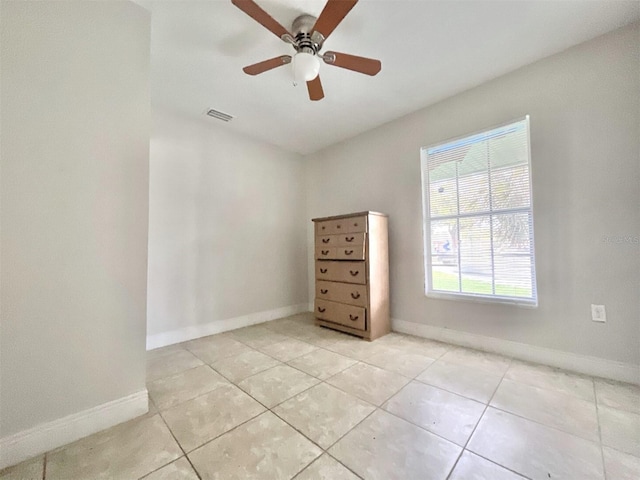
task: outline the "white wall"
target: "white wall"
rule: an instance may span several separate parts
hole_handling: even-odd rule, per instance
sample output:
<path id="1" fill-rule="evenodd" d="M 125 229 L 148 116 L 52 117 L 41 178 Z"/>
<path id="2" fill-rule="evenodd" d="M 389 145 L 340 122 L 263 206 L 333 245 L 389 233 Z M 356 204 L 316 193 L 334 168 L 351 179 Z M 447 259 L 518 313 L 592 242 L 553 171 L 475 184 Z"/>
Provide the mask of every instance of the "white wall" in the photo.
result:
<path id="1" fill-rule="evenodd" d="M 145 343 L 148 203 L 149 73 L 150 14 L 130 2 L 2 2 L 1 28 L 2 89 L 1 94 L 2 177 L 1 182 L 1 293 L 0 438 L 137 393 L 145 401 Z M 34 451 L 12 452 L 17 455 L 39 453 Z"/>
<path id="2" fill-rule="evenodd" d="M 364 210 L 375 210 L 390 214 L 391 311 L 396 319 L 638 365 L 640 361 L 640 245 L 603 243 L 603 236 L 629 235 L 638 238 L 640 231 L 640 35 L 637 24 L 573 48 L 308 157 L 308 218 Z M 539 309 L 425 298 L 424 287 L 420 155 L 419 148 L 527 115 L 531 116 L 532 161 L 536 254 Z M 593 323 L 590 319 L 590 303 L 606 305 L 608 323 Z M 310 271 L 310 295 L 311 299 L 313 275 Z M 313 250 L 309 234 L 309 253 Z"/>
<path id="3" fill-rule="evenodd" d="M 265 319 L 287 313 L 287 308 L 307 304 L 306 235 L 306 217 L 304 165 L 299 156 L 230 132 L 217 120 L 205 117 L 202 121 L 193 121 L 156 109 L 151 140 L 148 307 L 148 331 L 150 348 L 239 326 L 233 319 L 240 321 Z"/>

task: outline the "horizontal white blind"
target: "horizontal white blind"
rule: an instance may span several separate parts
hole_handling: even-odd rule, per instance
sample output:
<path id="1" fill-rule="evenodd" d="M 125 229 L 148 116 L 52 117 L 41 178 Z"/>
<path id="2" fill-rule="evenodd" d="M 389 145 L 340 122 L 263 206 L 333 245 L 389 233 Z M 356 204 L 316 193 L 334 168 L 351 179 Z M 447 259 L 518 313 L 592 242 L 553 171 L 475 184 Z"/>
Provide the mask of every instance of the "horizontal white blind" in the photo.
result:
<path id="1" fill-rule="evenodd" d="M 445 293 L 496 299 L 520 303 L 537 304 L 531 187 L 529 135 L 529 118 L 483 132 L 422 149 L 422 161 L 425 229 L 426 277 L 427 293 Z"/>

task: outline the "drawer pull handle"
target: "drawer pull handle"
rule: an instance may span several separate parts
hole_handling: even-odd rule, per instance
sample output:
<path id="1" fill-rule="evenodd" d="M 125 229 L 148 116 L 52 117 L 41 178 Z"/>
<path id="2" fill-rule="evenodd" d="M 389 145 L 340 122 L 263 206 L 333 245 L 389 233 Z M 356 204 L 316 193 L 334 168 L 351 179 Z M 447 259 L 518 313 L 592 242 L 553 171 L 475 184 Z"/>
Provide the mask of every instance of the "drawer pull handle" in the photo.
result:
<path id="1" fill-rule="evenodd" d="M 327 255 L 329 254 L 329 250 L 323 250 L 321 251 L 322 255 Z"/>
<path id="2" fill-rule="evenodd" d="M 349 316 L 350 320 L 354 321 L 358 320 L 359 316 L 354 316 L 351 314 L 349 314 Z"/>
<path id="3" fill-rule="evenodd" d="M 355 237 L 351 236 L 353 237 L 345 237 L 346 242 L 351 242 L 353 241 Z"/>
<path id="4" fill-rule="evenodd" d="M 352 250 L 345 250 L 345 255 L 348 255 L 346 256 L 353 254 L 354 251 Z"/>
<path id="5" fill-rule="evenodd" d="M 353 276 L 357 276 L 359 273 L 359 272 L 357 269 L 356 271 L 350 270 L 350 274 Z"/>
<path id="6" fill-rule="evenodd" d="M 320 290 L 321 294 L 326 294 L 328 293 L 328 289 L 322 289 Z"/>
<path id="7" fill-rule="evenodd" d="M 327 273 L 327 269 L 326 268 L 322 269 L 324 268 L 320 268 L 320 272 L 324 274 Z"/>
<path id="8" fill-rule="evenodd" d="M 325 312 L 326 310 L 326 308 L 318 307 L 318 311 L 321 313 Z"/>
<path id="9" fill-rule="evenodd" d="M 330 242 L 330 238 L 323 238 L 322 240 L 323 244 L 324 242 L 325 244 Z"/>
<path id="10" fill-rule="evenodd" d="M 326 227 L 324 226 L 322 226 L 322 230 L 325 230 Z"/>
<path id="11" fill-rule="evenodd" d="M 354 227 L 357 227 L 358 225 L 357 221 L 355 224 L 354 222 Z"/>
<path id="12" fill-rule="evenodd" d="M 360 298 L 360 296 L 359 292 L 355 292 L 357 293 L 351 293 L 351 297 L 354 299 L 356 299 Z"/>
<path id="13" fill-rule="evenodd" d="M 339 224 L 335 227 L 338 229 L 342 228 L 341 227 L 341 225 Z"/>

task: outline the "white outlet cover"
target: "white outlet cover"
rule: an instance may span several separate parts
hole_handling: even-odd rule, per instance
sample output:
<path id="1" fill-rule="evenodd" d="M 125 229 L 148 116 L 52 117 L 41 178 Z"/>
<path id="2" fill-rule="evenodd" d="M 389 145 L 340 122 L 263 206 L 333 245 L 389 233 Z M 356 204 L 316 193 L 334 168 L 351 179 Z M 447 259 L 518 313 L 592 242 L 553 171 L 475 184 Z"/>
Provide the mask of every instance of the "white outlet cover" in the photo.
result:
<path id="1" fill-rule="evenodd" d="M 603 305 L 597 305 L 591 304 L 591 306 L 592 320 L 596 322 L 602 322 L 602 323 L 606 322 L 606 313 L 605 306 Z"/>

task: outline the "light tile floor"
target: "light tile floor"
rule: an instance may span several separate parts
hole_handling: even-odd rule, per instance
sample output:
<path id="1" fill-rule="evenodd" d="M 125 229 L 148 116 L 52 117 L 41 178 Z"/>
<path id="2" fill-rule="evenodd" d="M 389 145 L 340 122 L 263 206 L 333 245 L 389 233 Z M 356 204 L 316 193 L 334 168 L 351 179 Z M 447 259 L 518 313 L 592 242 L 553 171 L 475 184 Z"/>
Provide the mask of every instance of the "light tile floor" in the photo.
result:
<path id="1" fill-rule="evenodd" d="M 356 480 L 421 480 L 640 480 L 640 387 L 612 382 L 410 336 L 393 333 L 371 343 L 316 326 L 308 313 L 148 352 L 148 388 L 151 400 L 150 413 L 0 472 L 0 480 L 184 479 L 189 480 Z"/>

